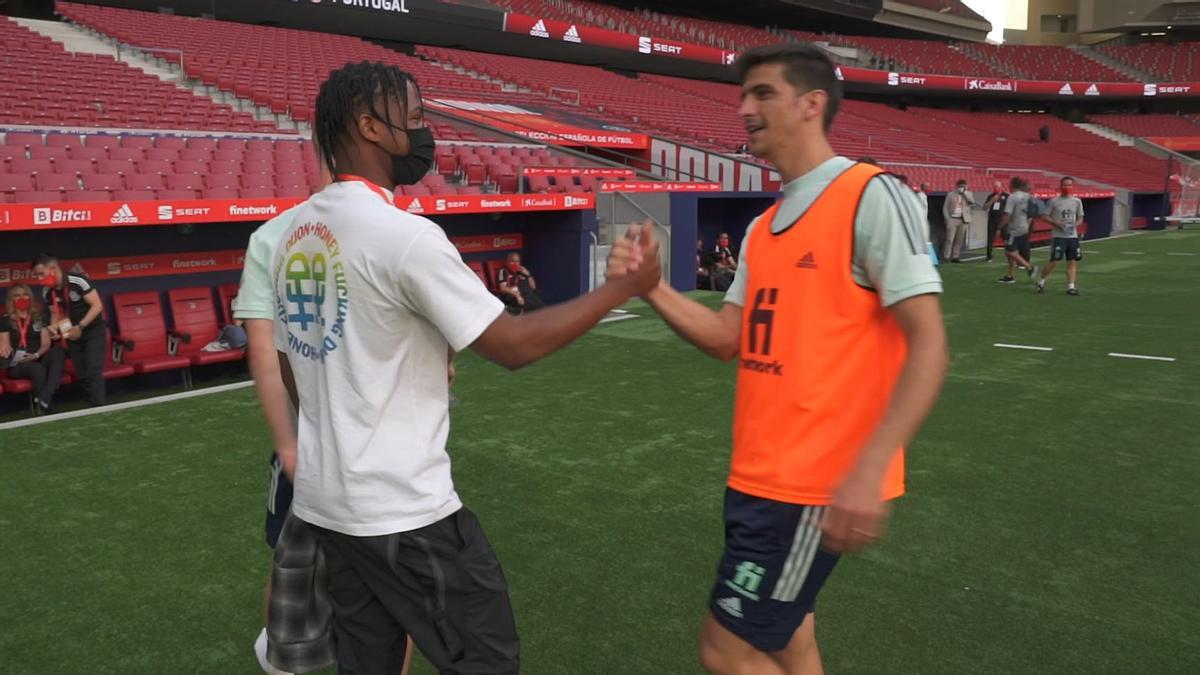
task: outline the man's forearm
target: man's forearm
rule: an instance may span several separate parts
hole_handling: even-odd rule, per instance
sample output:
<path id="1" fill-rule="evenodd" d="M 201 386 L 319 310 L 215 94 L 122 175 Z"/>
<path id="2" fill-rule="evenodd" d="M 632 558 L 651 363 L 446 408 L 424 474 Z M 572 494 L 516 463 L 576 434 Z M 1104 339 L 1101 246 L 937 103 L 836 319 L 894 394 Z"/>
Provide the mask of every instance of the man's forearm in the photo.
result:
<path id="1" fill-rule="evenodd" d="M 89 302 L 89 308 L 87 312 L 80 322 L 80 327 L 85 328 L 90 327 L 101 314 L 104 308 L 99 300 L 93 304 Z"/>
<path id="2" fill-rule="evenodd" d="M 711 357 L 727 361 L 737 356 L 740 321 L 731 325 L 726 316 L 688 298 L 664 282 L 659 284 L 646 298 L 649 303 L 662 317 L 677 335 Z"/>
<path id="3" fill-rule="evenodd" d="M 528 365 L 560 349 L 584 334 L 594 326 L 612 310 L 627 301 L 628 297 L 614 284 L 609 283 L 592 292 L 565 303 L 551 306 L 512 318 L 515 323 L 511 335 L 510 356 L 494 355 L 497 362 L 506 367 L 514 369 Z"/>
<path id="4" fill-rule="evenodd" d="M 948 358 L 944 328 L 938 326 L 909 337 L 909 350 L 896 384 L 891 394 L 888 407 L 880 424 L 864 446 L 856 469 L 882 479 L 897 449 L 910 442 L 934 406 L 942 386 L 948 365 Z"/>
<path id="5" fill-rule="evenodd" d="M 273 343 L 272 326 L 270 321 L 252 319 L 246 322 L 249 347 L 248 355 L 250 371 L 255 383 L 256 392 L 275 448 L 291 449 L 296 445 L 296 433 L 293 420 L 293 406 L 283 381 L 276 349 Z"/>

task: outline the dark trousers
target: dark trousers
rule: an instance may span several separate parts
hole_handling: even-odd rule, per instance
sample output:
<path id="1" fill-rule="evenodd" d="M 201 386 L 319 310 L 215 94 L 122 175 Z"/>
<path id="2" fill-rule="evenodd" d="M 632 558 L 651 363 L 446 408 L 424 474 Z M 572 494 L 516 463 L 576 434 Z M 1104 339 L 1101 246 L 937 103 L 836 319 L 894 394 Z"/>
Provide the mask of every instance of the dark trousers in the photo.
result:
<path id="1" fill-rule="evenodd" d="M 20 364 L 9 369 L 10 378 L 19 379 L 27 379 L 32 382 L 34 396 L 47 405 L 50 404 L 61 383 L 61 378 L 65 362 L 65 353 L 62 348 L 55 346 L 45 353 L 39 360 Z"/>
<path id="2" fill-rule="evenodd" d="M 105 381 L 102 373 L 107 345 L 107 337 L 106 328 L 102 325 L 96 325 L 84 330 L 78 340 L 68 341 L 69 356 L 73 363 L 85 398 L 91 406 L 100 406 L 106 403 Z"/>
<path id="3" fill-rule="evenodd" d="M 986 256 L 990 260 L 993 256 L 993 249 L 995 240 L 1000 227 L 1000 219 L 989 217 L 987 227 Z"/>
<path id="4" fill-rule="evenodd" d="M 505 577 L 477 518 L 466 507 L 440 521 L 417 530 L 381 536 L 357 537 L 314 527 L 326 560 L 329 597 L 333 608 L 339 673 L 350 675 L 390 675 L 399 672 L 405 653 L 405 635 L 410 635 L 417 647 L 442 675 L 509 675 L 519 672 L 519 644 Z"/>

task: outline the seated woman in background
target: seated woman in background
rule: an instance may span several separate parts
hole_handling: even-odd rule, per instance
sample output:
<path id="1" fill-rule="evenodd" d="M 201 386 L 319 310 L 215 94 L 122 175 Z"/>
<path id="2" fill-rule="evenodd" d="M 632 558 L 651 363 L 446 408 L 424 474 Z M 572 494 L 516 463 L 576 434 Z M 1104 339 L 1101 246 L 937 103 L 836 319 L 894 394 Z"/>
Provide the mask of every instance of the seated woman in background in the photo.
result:
<path id="1" fill-rule="evenodd" d="M 35 402 L 45 412 L 51 408 L 53 398 L 60 385 L 65 359 L 65 350 L 52 342 L 40 307 L 35 302 L 30 288 L 23 284 L 16 284 L 9 289 L 5 301 L 5 315 L 0 318 L 0 367 L 8 367 L 9 378 L 32 380 Z"/>

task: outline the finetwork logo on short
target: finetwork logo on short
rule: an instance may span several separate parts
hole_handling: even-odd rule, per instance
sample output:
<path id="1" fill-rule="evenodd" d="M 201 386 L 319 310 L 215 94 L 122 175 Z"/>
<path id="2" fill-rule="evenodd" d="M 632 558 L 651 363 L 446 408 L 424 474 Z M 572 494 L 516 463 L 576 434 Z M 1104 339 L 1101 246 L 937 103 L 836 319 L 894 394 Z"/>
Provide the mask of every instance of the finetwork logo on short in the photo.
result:
<path id="1" fill-rule="evenodd" d="M 549 38 L 550 36 L 544 21 L 540 18 L 530 30 L 529 33 L 532 36 L 542 38 Z"/>
<path id="2" fill-rule="evenodd" d="M 139 222 L 137 217 L 133 212 L 130 206 L 126 203 L 119 207 L 119 208 L 113 215 L 110 222 L 113 224 L 135 224 Z"/>
<path id="3" fill-rule="evenodd" d="M 566 41 L 576 43 L 581 43 L 582 41 L 580 37 L 576 26 L 572 24 L 563 36 L 563 40 Z"/>
<path id="4" fill-rule="evenodd" d="M 286 324 L 288 350 L 301 358 L 323 362 L 328 355 L 338 349 L 345 337 L 348 308 L 348 287 L 346 274 L 340 256 L 340 246 L 334 233 L 323 223 L 308 222 L 299 226 L 289 235 L 275 269 L 277 317 Z"/>

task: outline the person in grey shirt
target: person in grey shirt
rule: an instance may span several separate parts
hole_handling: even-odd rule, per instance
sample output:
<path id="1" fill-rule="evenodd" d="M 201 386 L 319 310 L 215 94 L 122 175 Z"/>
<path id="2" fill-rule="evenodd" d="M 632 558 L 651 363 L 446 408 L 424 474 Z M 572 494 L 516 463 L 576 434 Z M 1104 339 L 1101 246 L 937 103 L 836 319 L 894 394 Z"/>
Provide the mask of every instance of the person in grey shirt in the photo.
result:
<path id="1" fill-rule="evenodd" d="M 1007 274 L 998 280 L 1000 283 L 1015 284 L 1014 274 L 1018 266 L 1026 270 L 1031 279 L 1036 275 L 1037 269 L 1025 256 L 1023 251 L 1027 250 L 1031 226 L 1027 208 L 1031 199 L 1028 182 L 1017 175 L 1010 180 L 1010 192 L 1004 203 L 1000 226 L 1005 234 L 1005 251 L 1009 265 Z"/>
<path id="2" fill-rule="evenodd" d="M 1066 259 L 1067 295 L 1080 295 L 1076 285 L 1078 265 L 1082 255 L 1077 227 L 1084 220 L 1084 210 L 1082 202 L 1078 197 L 1072 195 L 1074 179 L 1065 175 L 1060 182 L 1060 195 L 1049 202 L 1047 216 L 1053 227 L 1053 236 L 1050 259 L 1037 282 L 1038 293 L 1044 292 L 1046 280 L 1059 260 Z"/>

